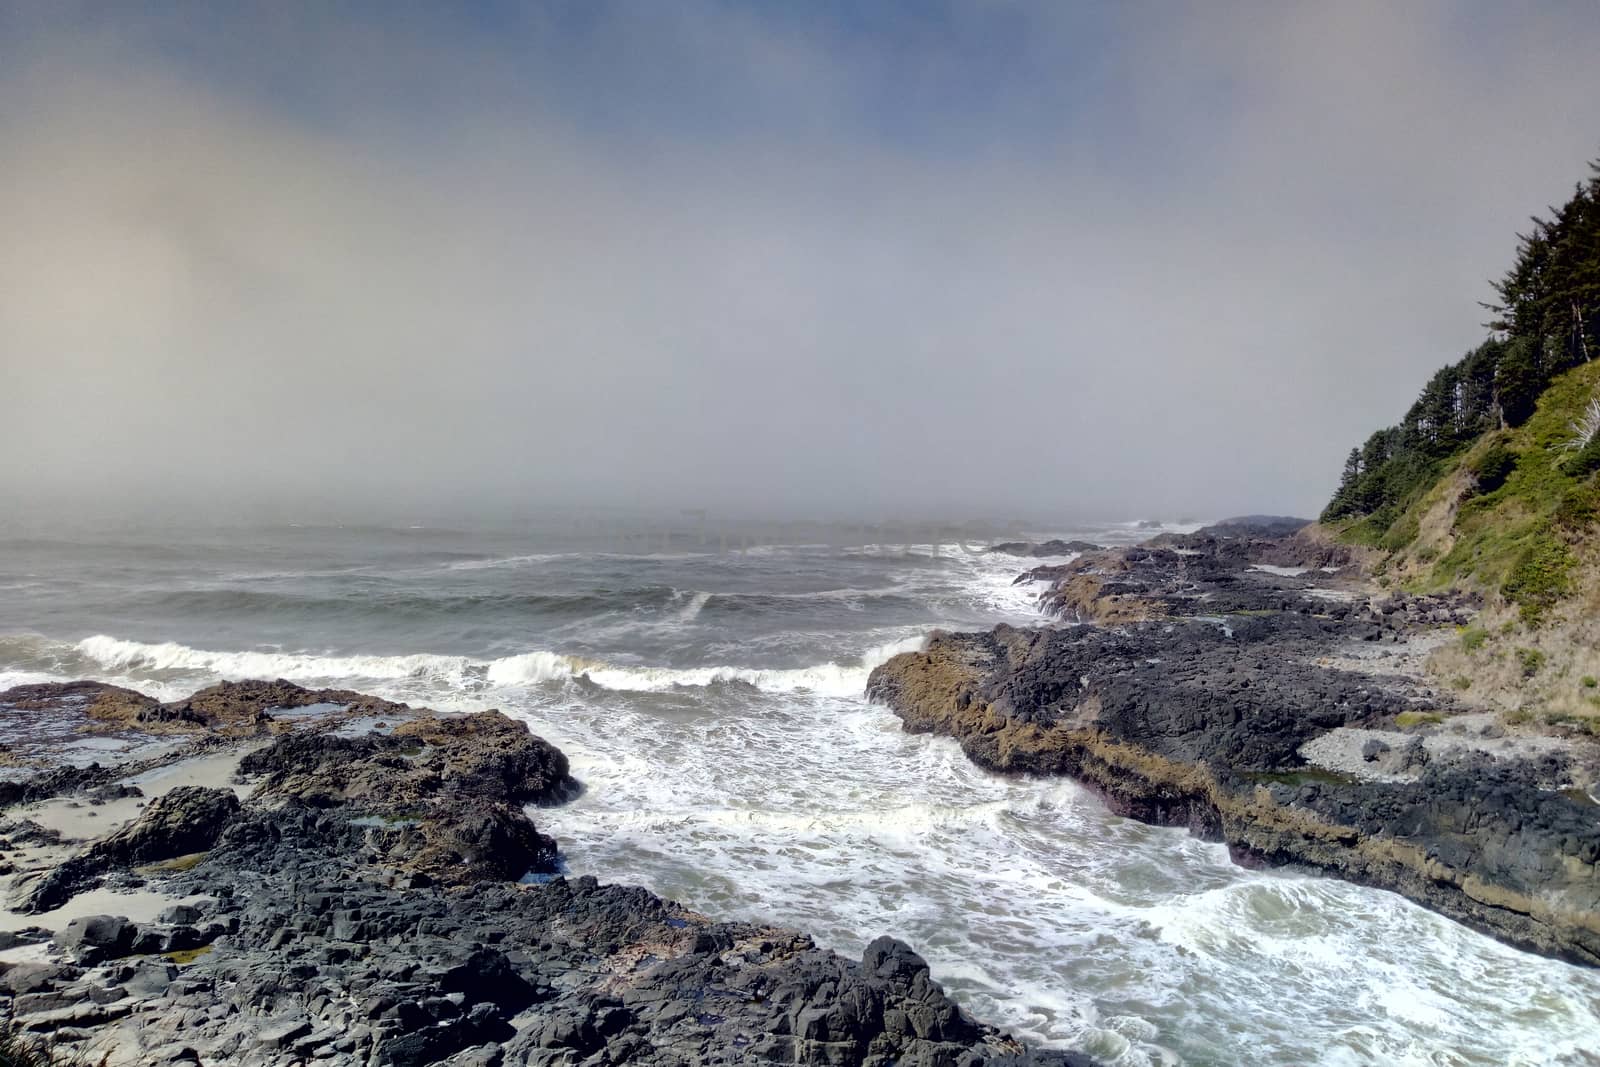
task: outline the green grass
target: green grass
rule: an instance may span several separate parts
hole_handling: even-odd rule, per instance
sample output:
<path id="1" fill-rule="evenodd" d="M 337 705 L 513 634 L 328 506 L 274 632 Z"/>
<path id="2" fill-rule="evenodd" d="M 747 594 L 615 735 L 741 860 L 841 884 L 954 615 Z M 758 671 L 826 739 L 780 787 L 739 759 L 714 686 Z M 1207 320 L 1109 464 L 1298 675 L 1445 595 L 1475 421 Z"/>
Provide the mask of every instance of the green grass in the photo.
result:
<path id="1" fill-rule="evenodd" d="M 1600 685 L 1600 680 L 1592 675 L 1586 675 L 1582 677 L 1580 684 L 1587 689 L 1593 689 Z"/>
<path id="2" fill-rule="evenodd" d="M 1436 712 L 1405 711 L 1397 714 L 1394 721 L 1396 726 L 1403 729 L 1419 725 L 1435 725 L 1443 722 L 1443 715 Z"/>
<path id="3" fill-rule="evenodd" d="M 1546 656 L 1542 651 L 1532 648 L 1518 648 L 1516 654 L 1524 678 L 1530 678 L 1537 674 L 1546 662 Z"/>
<path id="4" fill-rule="evenodd" d="M 1545 716 L 1545 721 L 1549 724 L 1568 728 L 1578 732 L 1587 733 L 1591 735 L 1600 735 L 1600 717 L 1562 713 L 1553 713 Z"/>
<path id="5" fill-rule="evenodd" d="M 1571 570 L 1577 562 L 1568 546 L 1545 531 L 1538 531 L 1529 537 L 1517 554 L 1500 590 L 1507 600 L 1518 605 L 1521 619 L 1531 626 L 1538 624 L 1546 610 L 1552 607 L 1571 589 Z"/>
<path id="6" fill-rule="evenodd" d="M 195 948 L 175 951 L 163 954 L 163 958 L 167 959 L 179 966 L 185 966 L 213 952 L 213 945 L 207 944 Z"/>
<path id="7" fill-rule="evenodd" d="M 1470 689 L 1472 685 L 1472 679 L 1463 675 L 1458 675 L 1451 679 L 1451 686 L 1458 690 L 1464 691 Z"/>
<path id="8" fill-rule="evenodd" d="M 1535 412 L 1522 426 L 1483 434 L 1471 447 L 1440 466 L 1434 480 L 1410 494 L 1400 508 L 1360 519 L 1336 531 L 1342 540 L 1389 549 L 1393 562 L 1411 561 L 1421 572 L 1405 584 L 1415 592 L 1432 592 L 1464 585 L 1497 592 L 1517 610 L 1524 625 L 1536 627 L 1573 590 L 1573 573 L 1578 562 L 1568 539 L 1600 522 L 1600 445 L 1574 452 L 1572 424 L 1593 396 L 1600 395 L 1600 361 L 1573 369 L 1555 378 L 1539 399 Z M 1482 481 L 1488 490 L 1465 497 L 1457 503 L 1448 551 L 1416 543 L 1424 514 L 1443 501 L 1451 486 L 1474 481 L 1472 472 L 1492 469 L 1495 476 Z M 1463 647 L 1471 653 L 1483 642 L 1470 630 L 1463 635 Z"/>
<path id="9" fill-rule="evenodd" d="M 1477 626 L 1468 626 L 1461 631 L 1461 644 L 1464 651 L 1471 653 L 1482 647 L 1487 640 L 1488 636 L 1487 631 Z"/>
<path id="10" fill-rule="evenodd" d="M 198 865 L 206 856 L 207 852 L 198 852 L 184 855 L 140 866 L 135 869 L 141 873 L 175 873 L 187 871 Z"/>

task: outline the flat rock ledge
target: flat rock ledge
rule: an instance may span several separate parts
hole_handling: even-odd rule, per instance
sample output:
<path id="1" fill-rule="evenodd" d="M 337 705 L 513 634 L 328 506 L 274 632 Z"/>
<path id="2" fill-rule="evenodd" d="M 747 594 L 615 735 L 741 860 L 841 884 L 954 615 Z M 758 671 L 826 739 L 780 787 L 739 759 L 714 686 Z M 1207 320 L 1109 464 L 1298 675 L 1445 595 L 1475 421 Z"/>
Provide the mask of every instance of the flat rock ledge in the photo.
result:
<path id="1" fill-rule="evenodd" d="M 455 717 L 282 683 L 256 683 L 189 703 L 239 750 L 240 789 L 180 785 L 148 802 L 132 821 L 78 847 L 13 810 L 0 830 L 0 848 L 20 860 L 29 849 L 72 850 L 42 871 L 17 871 L 11 907 L 43 912 L 90 888 L 161 890 L 175 900 L 152 921 L 84 914 L 57 928 L 0 933 L 0 1013 L 17 1039 L 46 1041 L 57 1054 L 88 1063 L 290 1065 L 691 1065 L 782 1063 L 935 1067 L 1090 1065 L 1078 1054 L 1030 1049 L 962 1012 L 908 945 L 880 937 L 856 961 L 822 949 L 795 930 L 711 920 L 640 889 L 560 877 L 555 842 L 535 829 L 528 806 L 561 803 L 578 791 L 560 751 L 497 711 Z M 35 781 L 12 798 L 83 797 L 115 785 L 132 764 Z M 328 703 L 348 706 L 315 725 L 285 726 L 274 710 Z M 64 695 L 78 712 L 102 693 L 81 687 Z M 35 688 L 21 698 L 46 709 L 53 695 Z"/>
<path id="2" fill-rule="evenodd" d="M 1590 966 L 1600 965 L 1600 812 L 1590 794 L 1600 762 L 1591 743 L 1443 743 L 1453 719 L 1473 720 L 1474 710 L 1401 671 L 1379 670 L 1370 652 L 1424 640 L 1428 629 L 1472 617 L 1470 600 L 1355 596 L 1342 551 L 1306 537 L 1225 537 L 1203 531 L 1145 547 L 1087 555 L 1044 576 L 1054 582 L 1041 601 L 1066 617 L 1100 624 L 935 634 L 923 651 L 898 656 L 872 671 L 867 695 L 894 710 L 908 731 L 953 736 L 975 763 L 998 772 L 1069 776 L 1099 793 L 1114 812 L 1225 842 L 1237 861 L 1249 864 L 1294 864 L 1397 893 L 1510 944 Z M 1333 759 L 1332 767 L 1310 763 L 1306 754 Z"/>

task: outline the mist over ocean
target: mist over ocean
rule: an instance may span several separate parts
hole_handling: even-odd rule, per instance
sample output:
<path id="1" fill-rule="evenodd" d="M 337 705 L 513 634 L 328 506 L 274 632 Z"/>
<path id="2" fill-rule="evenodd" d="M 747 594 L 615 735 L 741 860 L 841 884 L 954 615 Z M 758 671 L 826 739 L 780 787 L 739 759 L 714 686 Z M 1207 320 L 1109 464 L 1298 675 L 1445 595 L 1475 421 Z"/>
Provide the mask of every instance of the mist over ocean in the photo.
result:
<path id="1" fill-rule="evenodd" d="M 172 698 L 220 679 L 284 677 L 458 711 L 500 707 L 567 751 L 586 792 L 572 805 L 536 813 L 541 827 L 559 838 L 568 872 L 642 884 L 712 916 L 787 923 L 848 954 L 882 932 L 908 939 L 967 1007 L 1031 1040 L 1080 1048 L 1119 1064 L 1231 1065 L 1248 1056 L 1281 1064 L 1580 1064 L 1600 1033 L 1600 974 L 1521 953 L 1389 894 L 1290 871 L 1250 871 L 1230 864 L 1223 846 L 1116 817 L 1072 782 L 1003 779 L 981 772 L 949 740 L 904 735 L 896 717 L 861 696 L 871 666 L 919 644 L 931 628 L 1038 622 L 1031 587 L 1012 582 L 1031 562 L 948 543 L 749 544 L 678 529 L 660 537 L 638 529 L 617 541 L 579 532 L 275 525 L 244 530 L 76 531 L 0 540 L 0 685 L 92 677 Z M 1151 532 L 1127 524 L 1041 532 L 1125 544 Z"/>

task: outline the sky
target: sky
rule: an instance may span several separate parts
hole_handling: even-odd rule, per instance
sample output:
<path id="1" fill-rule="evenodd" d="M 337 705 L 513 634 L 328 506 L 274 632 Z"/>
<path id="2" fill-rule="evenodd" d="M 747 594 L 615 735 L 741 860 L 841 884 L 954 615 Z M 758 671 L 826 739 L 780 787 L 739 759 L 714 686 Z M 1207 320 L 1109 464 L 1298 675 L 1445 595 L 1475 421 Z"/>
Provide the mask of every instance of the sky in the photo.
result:
<path id="1" fill-rule="evenodd" d="M 0 0 L 0 505 L 45 511 L 76 501 L 116 510 L 464 516 L 598 505 L 792 517 L 1081 518 L 1317 512 L 1352 444 L 1401 415 L 1430 373 L 1482 340 L 1485 301 L 1530 215 L 1564 199 L 1600 148 L 1600 13 L 1592 3 L 890 3 L 177 3 L 149 5 Z"/>

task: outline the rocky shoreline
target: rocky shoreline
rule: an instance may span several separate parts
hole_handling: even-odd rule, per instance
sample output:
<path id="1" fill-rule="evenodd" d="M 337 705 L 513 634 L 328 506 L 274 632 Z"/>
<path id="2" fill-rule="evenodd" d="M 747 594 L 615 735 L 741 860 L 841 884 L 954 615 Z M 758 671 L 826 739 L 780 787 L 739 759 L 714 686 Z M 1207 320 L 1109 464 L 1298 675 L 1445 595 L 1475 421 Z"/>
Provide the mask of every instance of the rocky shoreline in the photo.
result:
<path id="1" fill-rule="evenodd" d="M 953 736 L 972 760 L 996 772 L 1067 776 L 1097 791 L 1117 813 L 1226 842 L 1237 862 L 1294 865 L 1395 892 L 1513 945 L 1591 966 L 1600 964 L 1600 814 L 1593 795 L 1600 755 L 1592 741 L 1534 734 L 1531 727 L 1510 727 L 1430 683 L 1419 668 L 1427 652 L 1477 611 L 1471 597 L 1386 595 L 1366 584 L 1348 550 L 1311 535 L 1236 526 L 1157 538 L 1137 548 L 1091 551 L 1066 564 L 1036 568 L 1018 579 L 1043 582 L 1042 607 L 1069 625 L 934 635 L 923 651 L 901 655 L 874 670 L 867 693 L 896 712 L 907 730 Z"/>
<path id="2" fill-rule="evenodd" d="M 795 930 L 711 920 L 640 889 L 560 877 L 557 843 L 537 830 L 528 808 L 563 802 L 578 789 L 562 753 L 498 711 L 446 716 L 345 691 L 309 690 L 282 682 L 225 683 L 170 704 L 100 683 L 30 686 L 0 693 L 0 715 L 10 728 L 0 841 L 8 911 L 0 931 L 0 1011 L 13 1041 L 41 1040 L 75 1063 L 271 1065 L 724 1064 L 1085 1065 L 1087 1058 L 1025 1047 L 960 1010 L 905 943 L 880 937 L 855 961 L 823 949 Z M 65 766 L 74 736 L 115 741 L 114 754 Z"/>

